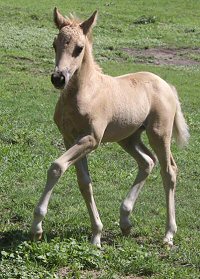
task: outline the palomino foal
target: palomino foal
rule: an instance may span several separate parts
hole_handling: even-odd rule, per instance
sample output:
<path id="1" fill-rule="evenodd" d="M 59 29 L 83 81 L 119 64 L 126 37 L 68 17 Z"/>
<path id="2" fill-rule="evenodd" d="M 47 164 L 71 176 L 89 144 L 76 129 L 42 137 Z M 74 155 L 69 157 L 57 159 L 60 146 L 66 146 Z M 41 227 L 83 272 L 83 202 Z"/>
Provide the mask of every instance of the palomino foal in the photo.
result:
<path id="1" fill-rule="evenodd" d="M 164 238 L 164 244 L 173 245 L 173 237 L 177 229 L 175 218 L 175 204 L 174 200 L 177 168 L 170 149 L 171 138 L 173 132 L 179 144 L 183 145 L 187 143 L 189 136 L 187 125 L 183 116 L 175 88 L 154 74 L 147 72 L 138 72 L 117 77 L 113 77 L 103 74 L 95 62 L 92 53 L 92 43 L 90 37 L 92 27 L 96 21 L 97 11 L 89 19 L 81 23 L 72 18 L 64 18 L 55 7 L 54 14 L 54 20 L 59 32 L 53 43 L 55 51 L 55 70 L 51 77 L 51 81 L 56 88 L 62 90 L 55 111 L 54 119 L 63 137 L 67 150 L 63 155 L 53 162 L 48 171 L 45 189 L 34 212 L 34 218 L 32 226 L 32 231 L 34 239 L 40 239 L 42 235 L 42 221 L 46 214 L 49 201 L 53 188 L 63 174 L 71 165 L 75 165 L 79 187 L 87 206 L 91 222 L 92 232 L 92 243 L 100 247 L 101 241 L 102 225 L 93 195 L 91 182 L 88 170 L 86 155 L 99 146 L 100 142 L 116 142 L 135 159 L 138 165 L 138 173 L 129 193 L 121 205 L 120 212 L 120 226 L 123 234 L 129 235 L 131 226 L 129 217 L 139 193 L 156 162 L 156 158 L 141 141 L 141 132 L 146 131 L 150 144 L 160 163 L 162 178 L 166 195 L 167 213 L 166 230 Z"/>

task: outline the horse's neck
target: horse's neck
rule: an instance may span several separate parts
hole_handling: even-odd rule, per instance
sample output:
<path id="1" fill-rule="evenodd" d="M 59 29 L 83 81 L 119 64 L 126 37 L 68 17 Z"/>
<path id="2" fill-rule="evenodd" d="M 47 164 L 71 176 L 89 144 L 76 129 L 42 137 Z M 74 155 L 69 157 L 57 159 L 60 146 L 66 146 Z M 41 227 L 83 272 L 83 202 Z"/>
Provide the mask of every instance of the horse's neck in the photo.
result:
<path id="1" fill-rule="evenodd" d="M 86 43 L 84 56 L 83 59 L 81 66 L 79 70 L 78 76 L 80 85 L 82 85 L 86 83 L 92 81 L 90 80 L 96 77 L 94 76 L 98 73 L 97 66 L 94 60 L 92 53 L 92 47 L 88 40 Z"/>
<path id="2" fill-rule="evenodd" d="M 84 91 L 85 93 L 90 94 L 90 92 L 86 91 L 85 90 L 86 86 L 88 88 L 89 83 L 90 85 L 95 83 L 96 75 L 99 75 L 100 71 L 100 70 L 99 66 L 95 63 L 92 53 L 92 48 L 89 42 L 86 43 L 85 51 L 81 66 L 78 71 L 74 74 L 70 81 L 66 92 L 68 97 L 74 95 L 81 93 Z"/>

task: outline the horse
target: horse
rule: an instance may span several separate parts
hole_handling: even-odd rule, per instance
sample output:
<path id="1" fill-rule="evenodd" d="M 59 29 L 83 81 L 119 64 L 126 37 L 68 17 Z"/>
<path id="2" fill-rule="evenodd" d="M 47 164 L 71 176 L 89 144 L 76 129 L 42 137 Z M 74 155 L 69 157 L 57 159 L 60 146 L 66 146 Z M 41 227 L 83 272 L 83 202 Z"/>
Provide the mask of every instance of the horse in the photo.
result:
<path id="1" fill-rule="evenodd" d="M 138 72 L 114 77 L 104 74 L 94 59 L 92 52 L 92 29 L 97 19 L 97 10 L 87 20 L 81 21 L 73 17 L 64 17 L 56 7 L 54 13 L 54 22 L 58 30 L 58 34 L 55 38 L 53 44 L 55 51 L 55 68 L 51 76 L 51 81 L 55 88 L 60 90 L 60 96 L 55 108 L 54 120 L 63 138 L 67 151 L 52 163 L 47 172 L 46 185 L 39 201 L 35 208 L 31 230 L 33 239 L 37 240 L 42 238 L 42 222 L 46 214 L 49 201 L 53 188 L 63 174 L 71 165 L 75 165 L 78 184 L 87 207 L 90 219 L 92 232 L 91 243 L 101 248 L 101 236 L 103 226 L 95 202 L 87 162 L 87 155 L 102 143 L 111 142 L 116 142 L 137 161 L 138 171 L 132 187 L 120 207 L 120 229 L 125 236 L 130 234 L 132 225 L 129 218 L 139 193 L 157 161 L 160 165 L 160 171 L 166 196 L 166 228 L 163 243 L 169 246 L 173 246 L 173 238 L 177 230 L 175 215 L 175 195 L 177 168 L 170 148 L 172 136 L 174 136 L 178 145 L 183 146 L 188 143 L 189 135 L 189 130 L 182 112 L 176 89 L 158 76 L 149 72 Z M 142 131 L 145 131 L 152 151 L 145 146 L 141 138 Z"/>

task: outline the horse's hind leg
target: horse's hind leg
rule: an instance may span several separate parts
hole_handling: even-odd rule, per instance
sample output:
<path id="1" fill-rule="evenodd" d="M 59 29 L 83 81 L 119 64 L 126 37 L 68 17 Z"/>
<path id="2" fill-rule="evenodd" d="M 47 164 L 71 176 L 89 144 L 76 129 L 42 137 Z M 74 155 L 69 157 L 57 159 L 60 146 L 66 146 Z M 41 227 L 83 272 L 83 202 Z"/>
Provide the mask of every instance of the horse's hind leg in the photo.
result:
<path id="1" fill-rule="evenodd" d="M 154 127 L 146 129 L 150 144 L 157 156 L 160 164 L 161 170 L 161 174 L 166 195 L 167 214 L 166 229 L 164 240 L 163 239 L 164 244 L 173 245 L 173 237 L 177 230 L 176 222 L 175 217 L 175 191 L 176 183 L 177 167 L 173 158 L 170 150 L 171 134 L 171 129 L 168 129 L 167 125 L 163 126 L 166 131 L 161 131 Z"/>
<path id="2" fill-rule="evenodd" d="M 120 142 L 119 143 L 125 151 L 126 151 L 137 161 L 138 167 L 138 172 L 132 187 L 130 191 L 125 199 L 122 203 L 120 209 L 120 227 L 124 235 L 128 235 L 130 233 L 131 225 L 129 218 L 139 193 L 144 184 L 146 179 L 152 170 L 156 162 L 156 158 L 154 156 L 141 141 L 140 136 L 142 131 L 138 130 L 138 131 L 128 138 Z"/>
<path id="3" fill-rule="evenodd" d="M 103 226 L 101 222 L 97 208 L 94 200 L 91 181 L 89 174 L 86 157 L 85 157 L 79 161 L 75 164 L 77 176 L 78 184 L 82 195 L 86 203 L 86 204 L 89 214 L 91 222 L 92 232 L 92 237 L 91 242 L 98 247 L 102 246 L 101 245 L 101 234 Z"/>

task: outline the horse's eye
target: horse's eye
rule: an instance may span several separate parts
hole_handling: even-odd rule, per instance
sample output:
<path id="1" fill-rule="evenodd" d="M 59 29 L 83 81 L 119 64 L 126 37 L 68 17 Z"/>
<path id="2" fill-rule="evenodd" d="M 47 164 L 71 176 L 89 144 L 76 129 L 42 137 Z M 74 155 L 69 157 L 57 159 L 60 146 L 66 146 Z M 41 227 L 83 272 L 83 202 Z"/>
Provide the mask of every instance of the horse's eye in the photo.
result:
<path id="1" fill-rule="evenodd" d="M 79 45 L 75 46 L 72 56 L 75 57 L 79 56 L 83 49 L 83 46 L 77 46 Z"/>

